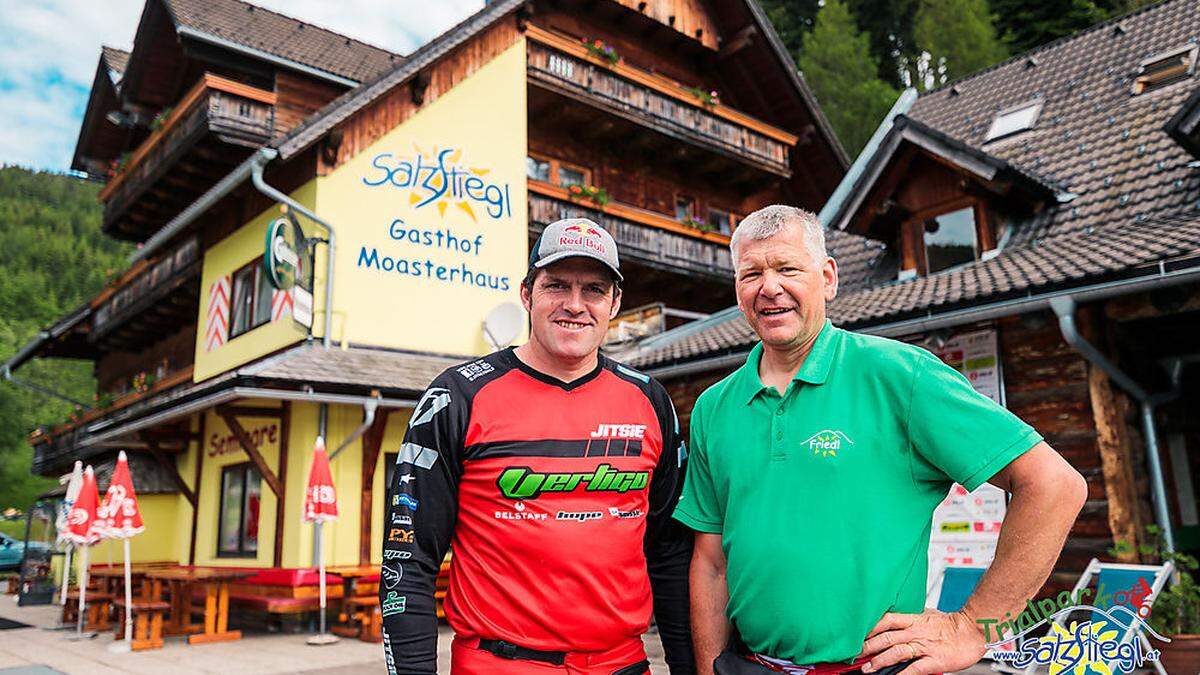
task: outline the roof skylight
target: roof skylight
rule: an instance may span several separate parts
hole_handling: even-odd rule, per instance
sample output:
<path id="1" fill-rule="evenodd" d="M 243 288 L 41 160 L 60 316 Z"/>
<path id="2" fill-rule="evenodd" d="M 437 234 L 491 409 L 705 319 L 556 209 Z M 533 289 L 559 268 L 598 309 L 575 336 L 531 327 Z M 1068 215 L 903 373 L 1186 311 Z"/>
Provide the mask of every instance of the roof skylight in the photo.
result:
<path id="1" fill-rule="evenodd" d="M 1008 136 L 1032 128 L 1035 124 L 1040 114 L 1042 107 L 1042 101 L 1036 100 L 1002 111 L 995 116 L 985 138 L 985 142 Z"/>

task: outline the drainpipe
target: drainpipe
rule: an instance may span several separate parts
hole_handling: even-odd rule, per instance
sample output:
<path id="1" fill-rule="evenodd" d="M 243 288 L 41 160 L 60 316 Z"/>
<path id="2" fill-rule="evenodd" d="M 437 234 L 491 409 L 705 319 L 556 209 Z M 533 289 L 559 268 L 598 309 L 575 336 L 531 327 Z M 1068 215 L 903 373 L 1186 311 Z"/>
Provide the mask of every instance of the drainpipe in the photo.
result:
<path id="1" fill-rule="evenodd" d="M 379 400 L 374 398 L 363 403 L 364 417 L 363 421 L 329 456 L 329 460 L 333 461 L 337 456 L 340 453 L 356 440 L 362 436 L 375 420 L 376 412 L 379 406 Z"/>
<path id="2" fill-rule="evenodd" d="M 1173 387 L 1170 391 L 1153 395 L 1120 369 L 1080 334 L 1074 321 L 1075 301 L 1069 294 L 1051 299 L 1049 305 L 1058 318 L 1061 332 L 1065 340 L 1090 363 L 1098 367 L 1123 389 L 1136 398 L 1140 403 L 1142 427 L 1145 438 L 1153 501 L 1156 518 L 1162 529 L 1165 547 L 1168 552 L 1175 552 L 1173 532 L 1167 507 L 1166 493 L 1159 453 L 1158 436 L 1154 421 L 1154 411 L 1157 406 L 1173 399 L 1179 395 L 1182 365 L 1178 359 L 1173 364 L 1171 375 Z"/>
<path id="3" fill-rule="evenodd" d="M 325 313 L 323 344 L 327 349 L 331 344 L 331 333 L 334 263 L 336 247 L 336 236 L 334 226 L 287 195 L 266 183 L 263 178 L 263 166 L 279 155 L 275 149 L 263 147 L 257 152 L 251 166 L 251 176 L 253 185 L 263 194 L 304 215 L 324 228 L 328 234 L 327 243 L 327 264 L 325 286 Z"/>
<path id="4" fill-rule="evenodd" d="M 3 373 L 4 379 L 14 384 L 44 395 L 69 403 L 78 409 L 89 409 L 91 406 L 50 389 L 41 385 L 23 380 L 16 377 L 12 374 L 12 367 L 6 363 L 0 369 Z"/>

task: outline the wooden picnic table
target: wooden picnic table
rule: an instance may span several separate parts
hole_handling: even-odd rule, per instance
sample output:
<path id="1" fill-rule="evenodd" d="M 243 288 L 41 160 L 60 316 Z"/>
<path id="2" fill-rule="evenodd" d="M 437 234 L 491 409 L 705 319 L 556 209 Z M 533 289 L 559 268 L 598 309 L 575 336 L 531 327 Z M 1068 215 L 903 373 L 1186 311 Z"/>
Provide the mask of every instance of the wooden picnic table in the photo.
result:
<path id="1" fill-rule="evenodd" d="M 93 568 L 89 569 L 89 578 L 96 580 L 100 591 L 110 593 L 115 597 L 123 595 L 124 570 L 123 566 Z M 130 578 L 134 589 L 138 589 L 144 579 L 147 570 L 132 566 Z M 134 591 L 133 595 L 137 596 L 140 592 Z M 144 587 L 140 593 L 145 593 Z"/>
<path id="2" fill-rule="evenodd" d="M 346 625 L 334 625 L 331 630 L 335 634 L 346 637 L 363 637 L 361 631 L 368 630 L 367 626 L 354 626 L 357 583 L 361 578 L 380 574 L 380 566 L 360 565 L 357 566 L 342 566 L 326 568 L 327 572 L 341 576 L 343 586 L 342 607 L 339 617 L 341 621 L 345 621 Z M 365 639 L 374 641 L 369 634 Z"/>
<path id="3" fill-rule="evenodd" d="M 162 597 L 162 584 L 167 583 L 171 608 L 164 632 L 168 634 L 187 634 L 189 644 L 197 644 L 237 640 L 242 638 L 240 630 L 228 630 L 229 582 L 251 576 L 256 572 L 217 568 L 189 568 L 179 567 L 146 571 L 145 575 L 151 584 L 151 597 L 157 599 Z M 192 623 L 192 589 L 202 584 L 205 590 L 204 619 L 203 625 Z"/>

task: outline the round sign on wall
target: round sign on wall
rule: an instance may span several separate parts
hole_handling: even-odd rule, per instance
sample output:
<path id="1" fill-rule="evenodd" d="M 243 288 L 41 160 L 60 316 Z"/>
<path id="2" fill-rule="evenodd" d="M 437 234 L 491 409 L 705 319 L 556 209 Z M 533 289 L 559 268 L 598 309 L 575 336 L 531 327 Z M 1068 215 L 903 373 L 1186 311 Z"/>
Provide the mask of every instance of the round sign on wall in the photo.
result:
<path id="1" fill-rule="evenodd" d="M 303 231 L 295 220 L 281 217 L 269 224 L 267 228 L 264 255 L 264 265 L 272 285 L 280 290 L 289 290 L 299 282 L 303 287 L 310 278 L 308 244 Z"/>

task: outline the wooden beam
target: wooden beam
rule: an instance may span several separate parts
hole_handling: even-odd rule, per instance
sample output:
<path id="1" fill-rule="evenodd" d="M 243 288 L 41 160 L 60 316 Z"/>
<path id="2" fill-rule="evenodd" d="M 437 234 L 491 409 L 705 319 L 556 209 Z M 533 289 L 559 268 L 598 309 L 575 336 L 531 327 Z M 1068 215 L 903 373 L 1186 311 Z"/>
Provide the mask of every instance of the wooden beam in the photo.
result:
<path id="1" fill-rule="evenodd" d="M 179 473 L 174 458 L 168 459 L 160 446 L 154 439 L 147 437 L 143 434 L 144 439 L 152 455 L 158 464 L 167 474 L 178 489 L 195 509 L 197 502 L 197 498 L 195 494 L 188 486 Z"/>
<path id="2" fill-rule="evenodd" d="M 1134 461 L 1130 435 L 1126 422 L 1129 403 L 1126 396 L 1113 388 L 1111 381 L 1104 371 L 1092 364 L 1088 364 L 1088 388 L 1096 432 L 1096 443 L 1100 456 L 1108 507 L 1108 522 L 1114 542 L 1123 541 L 1131 545 L 1128 551 L 1118 558 L 1123 562 L 1135 562 L 1139 561 L 1138 546 L 1142 541 L 1141 535 L 1145 516 L 1142 512 L 1134 469 Z M 1094 334 L 1095 314 L 1088 314 L 1088 332 Z"/>
<path id="3" fill-rule="evenodd" d="M 277 494 L 273 559 L 273 567 L 281 567 L 283 551 L 283 537 L 285 521 L 286 501 L 286 484 L 288 461 L 289 436 L 291 409 L 290 402 L 284 400 L 280 414 L 279 470 L 279 482 L 282 490 Z"/>
<path id="4" fill-rule="evenodd" d="M 203 441 L 207 416 L 201 412 L 200 417 L 198 434 L 200 438 L 196 445 L 197 455 L 193 481 L 194 491 L 197 498 L 197 507 L 193 508 L 190 535 L 188 565 L 195 565 L 196 537 L 198 518 L 198 499 L 200 494 L 203 460 L 205 455 Z"/>
<path id="5" fill-rule="evenodd" d="M 757 28 L 754 24 L 749 24 L 736 33 L 720 49 L 718 55 L 718 59 L 723 60 L 728 59 L 752 44 L 754 36 L 758 33 Z"/>
<path id="6" fill-rule="evenodd" d="M 373 490 L 373 481 L 389 415 L 388 409 L 378 409 L 377 418 L 363 435 L 362 442 L 360 517 L 360 542 L 359 565 L 369 565 L 372 546 Z"/>
<path id="7" fill-rule="evenodd" d="M 261 477 L 268 485 L 277 499 L 281 498 L 283 490 L 278 478 L 268 465 L 248 434 L 233 414 L 223 413 L 218 409 L 218 413 L 227 424 L 239 443 L 259 472 Z"/>

